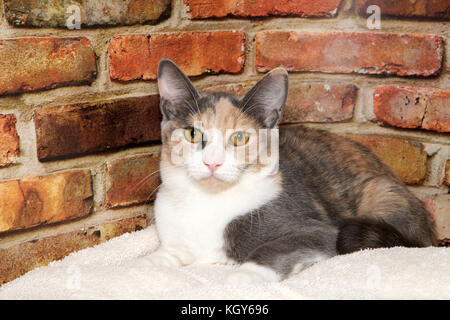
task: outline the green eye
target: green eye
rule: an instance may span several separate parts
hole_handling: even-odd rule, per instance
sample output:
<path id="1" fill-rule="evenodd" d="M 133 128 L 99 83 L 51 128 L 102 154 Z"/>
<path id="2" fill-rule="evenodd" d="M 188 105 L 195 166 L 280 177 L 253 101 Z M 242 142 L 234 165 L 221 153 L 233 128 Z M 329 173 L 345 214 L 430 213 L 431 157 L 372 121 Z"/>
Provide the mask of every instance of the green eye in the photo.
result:
<path id="1" fill-rule="evenodd" d="M 242 131 L 237 131 L 230 136 L 230 143 L 234 145 L 234 146 L 238 146 L 245 145 L 249 140 L 249 135 L 246 133 Z"/>
<path id="2" fill-rule="evenodd" d="M 198 129 L 191 127 L 185 129 L 184 133 L 186 140 L 192 143 L 197 143 L 201 141 L 203 136 L 202 132 Z"/>

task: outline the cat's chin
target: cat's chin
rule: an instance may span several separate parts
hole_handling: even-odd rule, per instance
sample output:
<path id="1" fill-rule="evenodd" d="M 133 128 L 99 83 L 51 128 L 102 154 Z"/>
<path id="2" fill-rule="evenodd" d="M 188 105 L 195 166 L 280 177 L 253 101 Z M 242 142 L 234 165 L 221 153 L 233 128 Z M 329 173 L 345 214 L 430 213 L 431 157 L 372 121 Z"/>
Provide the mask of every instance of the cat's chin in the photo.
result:
<path id="1" fill-rule="evenodd" d="M 206 191 L 216 193 L 227 189 L 234 185 L 236 181 L 231 182 L 227 181 L 225 181 L 219 178 L 212 175 L 211 176 L 201 179 L 196 180 L 198 184 L 206 190 Z"/>

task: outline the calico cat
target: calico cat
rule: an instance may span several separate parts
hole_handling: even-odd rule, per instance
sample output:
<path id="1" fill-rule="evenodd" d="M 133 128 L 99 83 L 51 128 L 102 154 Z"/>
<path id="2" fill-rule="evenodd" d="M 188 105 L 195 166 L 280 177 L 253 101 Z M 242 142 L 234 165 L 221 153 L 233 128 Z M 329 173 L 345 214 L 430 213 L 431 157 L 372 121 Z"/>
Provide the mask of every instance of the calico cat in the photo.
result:
<path id="1" fill-rule="evenodd" d="M 324 259 L 366 248 L 402 246 L 411 247 L 424 247 L 436 244 L 434 224 L 422 201 L 415 197 L 387 166 L 364 146 L 340 136 L 324 131 L 301 126 L 276 128 L 282 117 L 288 91 L 288 73 L 281 67 L 268 72 L 244 97 L 223 93 L 202 93 L 196 90 L 190 81 L 171 60 L 161 59 L 158 70 L 158 84 L 161 100 L 162 124 L 162 144 L 160 170 L 162 183 L 157 194 L 154 209 L 156 226 L 161 242 L 159 249 L 148 257 L 156 265 L 177 266 L 199 263 L 234 263 L 240 265 L 227 281 L 234 283 L 265 281 L 279 281 Z M 265 134 L 266 140 L 258 138 L 259 131 L 276 134 Z M 259 161 L 270 148 L 271 152 L 264 161 Z M 240 149 L 246 156 L 237 156 Z"/>

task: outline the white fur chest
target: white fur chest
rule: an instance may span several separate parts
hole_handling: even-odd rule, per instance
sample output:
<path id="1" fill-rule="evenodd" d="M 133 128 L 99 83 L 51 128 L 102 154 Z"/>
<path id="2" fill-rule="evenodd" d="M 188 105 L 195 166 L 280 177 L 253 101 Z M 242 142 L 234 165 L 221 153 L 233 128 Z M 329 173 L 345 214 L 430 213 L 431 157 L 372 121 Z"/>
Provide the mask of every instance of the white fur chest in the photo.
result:
<path id="1" fill-rule="evenodd" d="M 263 205 L 277 196 L 281 190 L 279 178 L 275 176 L 264 176 L 260 174 L 253 174 L 243 177 L 239 183 L 228 190 L 217 193 L 206 192 L 198 187 L 192 186 L 192 182 L 181 172 L 174 176 L 172 171 L 169 179 L 163 179 L 164 183 L 158 193 L 155 205 L 155 212 L 156 224 L 160 238 L 162 247 L 166 250 L 179 258 L 184 264 L 201 263 L 228 263 L 224 250 L 224 231 L 227 226 L 234 218 L 247 213 Z"/>

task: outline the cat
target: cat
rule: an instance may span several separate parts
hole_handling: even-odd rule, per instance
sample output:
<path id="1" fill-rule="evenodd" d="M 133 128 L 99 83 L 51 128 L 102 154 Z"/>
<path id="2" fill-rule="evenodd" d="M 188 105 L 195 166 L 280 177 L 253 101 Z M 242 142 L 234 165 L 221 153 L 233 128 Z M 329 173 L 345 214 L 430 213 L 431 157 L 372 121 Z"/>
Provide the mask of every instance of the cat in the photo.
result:
<path id="1" fill-rule="evenodd" d="M 395 246 L 422 247 L 436 245 L 435 226 L 422 201 L 412 194 L 393 172 L 366 147 L 346 138 L 325 131 L 299 126 L 277 127 L 282 117 L 288 91 L 288 74 L 284 68 L 276 68 L 269 72 L 243 97 L 227 93 L 203 93 L 196 90 L 188 78 L 174 62 L 164 57 L 158 65 L 158 85 L 160 96 L 162 142 L 160 168 L 161 182 L 154 205 L 155 224 L 160 240 L 160 247 L 148 257 L 153 265 L 178 266 L 202 263 L 221 263 L 238 265 L 226 281 L 231 284 L 280 281 L 322 260 L 363 249 Z M 270 148 L 272 156 L 267 156 L 265 161 L 258 161 Z M 258 131 L 266 132 L 266 140 L 258 138 Z M 236 150 L 245 151 L 245 156 L 237 156 Z"/>

